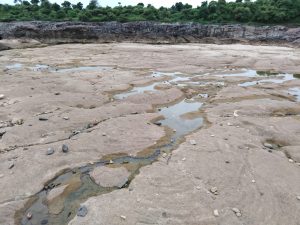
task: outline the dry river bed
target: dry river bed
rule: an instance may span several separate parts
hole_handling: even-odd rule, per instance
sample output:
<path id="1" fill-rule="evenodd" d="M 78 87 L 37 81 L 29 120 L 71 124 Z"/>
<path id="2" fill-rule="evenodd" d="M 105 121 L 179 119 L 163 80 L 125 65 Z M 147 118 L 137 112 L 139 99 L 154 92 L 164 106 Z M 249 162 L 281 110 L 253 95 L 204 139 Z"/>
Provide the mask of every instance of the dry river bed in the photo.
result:
<path id="1" fill-rule="evenodd" d="M 300 225 L 300 49 L 269 46 L 188 44 L 182 45 L 152 45 L 123 43 L 119 44 L 74 44 L 4 51 L 0 53 L 0 224 L 49 225 L 165 224 L 212 225 L 253 225 Z"/>

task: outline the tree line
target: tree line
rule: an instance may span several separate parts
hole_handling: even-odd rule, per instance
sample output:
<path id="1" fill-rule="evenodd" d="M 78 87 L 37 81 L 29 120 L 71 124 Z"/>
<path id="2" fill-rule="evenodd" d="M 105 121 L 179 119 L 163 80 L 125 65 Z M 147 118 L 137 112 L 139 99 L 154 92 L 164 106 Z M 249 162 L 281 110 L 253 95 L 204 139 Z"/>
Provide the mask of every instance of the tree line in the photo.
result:
<path id="1" fill-rule="evenodd" d="M 15 5 L 0 4 L 0 21 L 4 22 L 15 21 L 30 21 L 34 20 L 41 21 L 77 21 L 94 22 L 117 21 L 121 22 L 140 21 L 177 22 L 219 23 L 257 23 L 270 24 L 289 23 L 300 24 L 300 0 L 258 0 L 254 1 L 248 0 L 237 0 L 234 2 L 226 2 L 226 0 L 208 1 L 201 2 L 199 6 L 195 8 L 190 5 L 179 2 L 168 8 L 164 7 L 156 8 L 151 5 L 144 5 L 142 2 L 134 6 L 124 6 L 120 3 L 115 7 L 102 7 L 97 0 L 92 0 L 85 8 L 81 2 L 72 5 L 70 1 L 65 1 L 60 5 L 56 3 L 51 3 L 47 0 L 15 0 Z"/>

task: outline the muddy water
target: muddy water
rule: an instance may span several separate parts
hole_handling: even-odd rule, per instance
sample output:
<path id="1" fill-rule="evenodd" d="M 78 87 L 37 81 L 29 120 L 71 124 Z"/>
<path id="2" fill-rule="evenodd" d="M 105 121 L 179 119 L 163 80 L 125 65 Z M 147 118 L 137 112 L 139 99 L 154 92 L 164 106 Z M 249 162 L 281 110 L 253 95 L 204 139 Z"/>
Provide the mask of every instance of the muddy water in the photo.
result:
<path id="1" fill-rule="evenodd" d="M 116 166 L 125 166 L 131 174 L 125 187 L 129 184 L 138 172 L 141 167 L 153 163 L 161 154 L 161 152 L 169 152 L 176 148 L 184 136 L 200 128 L 203 123 L 203 119 L 199 115 L 195 118 L 184 118 L 185 114 L 197 112 L 203 103 L 185 99 L 181 101 L 168 106 L 163 107 L 156 110 L 165 118 L 157 122 L 164 126 L 171 128 L 174 132 L 169 136 L 167 141 L 158 146 L 154 146 L 148 155 L 141 157 L 122 156 L 112 158 L 113 161 L 107 160 L 100 160 L 92 164 L 88 164 L 84 166 L 63 171 L 52 180 L 46 183 L 45 188 L 31 198 L 27 204 L 27 207 L 16 214 L 17 224 L 28 225 L 36 225 L 43 224 L 60 225 L 67 224 L 76 214 L 80 204 L 92 196 L 96 196 L 110 192 L 119 189 L 115 187 L 104 188 L 96 184 L 90 176 L 90 172 L 96 167 L 113 165 Z M 157 82 L 147 86 L 134 88 L 129 92 L 120 94 L 114 97 L 121 99 L 131 96 L 131 93 L 137 94 L 142 93 L 146 90 L 155 90 L 154 86 L 162 82 Z M 59 196 L 59 200 L 55 199 L 48 203 L 47 197 L 52 189 L 67 185 L 69 187 Z M 189 77 L 184 77 L 180 74 L 175 73 L 166 75 L 172 77 L 169 82 L 175 85 L 179 82 L 184 81 L 188 81 Z M 25 216 L 29 213 L 33 214 L 30 220 Z"/>

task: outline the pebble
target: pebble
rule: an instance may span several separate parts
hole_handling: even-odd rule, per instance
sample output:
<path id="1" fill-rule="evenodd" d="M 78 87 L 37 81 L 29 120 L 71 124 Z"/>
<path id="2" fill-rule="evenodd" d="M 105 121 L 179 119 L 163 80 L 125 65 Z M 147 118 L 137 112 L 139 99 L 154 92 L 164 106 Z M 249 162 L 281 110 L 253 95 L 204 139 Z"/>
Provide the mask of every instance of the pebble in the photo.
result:
<path id="1" fill-rule="evenodd" d="M 269 143 L 264 143 L 264 145 L 263 143 L 264 147 L 271 149 L 273 149 L 273 145 Z"/>
<path id="2" fill-rule="evenodd" d="M 214 216 L 217 217 L 219 216 L 219 213 L 217 209 L 216 208 L 213 212 Z"/>
<path id="3" fill-rule="evenodd" d="M 155 125 L 160 126 L 163 124 L 160 122 L 154 122 Z"/>
<path id="4" fill-rule="evenodd" d="M 232 126 L 232 124 L 228 122 L 227 124 L 228 126 Z"/>
<path id="5" fill-rule="evenodd" d="M 77 216 L 81 217 L 85 217 L 87 215 L 88 211 L 87 207 L 86 206 L 82 206 L 78 209 L 77 214 Z"/>
<path id="6" fill-rule="evenodd" d="M 218 195 L 218 191 L 217 187 L 212 187 L 210 190 L 210 192 L 216 195 Z"/>
<path id="7" fill-rule="evenodd" d="M 216 136 L 212 134 L 212 135 L 209 136 L 214 137 Z"/>
<path id="8" fill-rule="evenodd" d="M 256 181 L 254 180 L 250 181 L 253 183 L 256 183 Z"/>
<path id="9" fill-rule="evenodd" d="M 4 99 L 5 97 L 5 95 L 1 94 L 0 95 L 0 100 Z"/>
<path id="10" fill-rule="evenodd" d="M 26 216 L 29 221 L 32 217 L 32 213 L 28 212 Z"/>
<path id="11" fill-rule="evenodd" d="M 111 161 L 110 159 L 109 164 L 113 164 L 114 163 L 112 159 Z"/>
<path id="12" fill-rule="evenodd" d="M 47 155 L 51 155 L 54 154 L 55 151 L 54 150 L 51 146 L 50 149 L 49 147 L 46 153 Z"/>
<path id="13" fill-rule="evenodd" d="M 62 151 L 63 153 L 67 153 L 69 151 L 69 147 L 65 144 L 63 144 L 62 147 Z"/>
<path id="14" fill-rule="evenodd" d="M 291 159 L 287 160 L 291 163 L 293 163 L 295 161 Z"/>
<path id="15" fill-rule="evenodd" d="M 11 162 L 8 167 L 8 169 L 12 169 L 14 166 L 14 162 Z"/>
<path id="16" fill-rule="evenodd" d="M 2 174 L 0 174 L 0 178 L 3 178 L 5 176 Z"/>
<path id="17" fill-rule="evenodd" d="M 300 201 L 300 196 L 295 197 L 298 198 L 296 199 Z"/>
<path id="18" fill-rule="evenodd" d="M 24 122 L 24 120 L 19 118 L 13 118 L 11 121 L 12 124 L 17 125 L 22 125 Z"/>
<path id="19" fill-rule="evenodd" d="M 192 145 L 196 145 L 197 144 L 195 140 L 190 140 L 190 144 Z"/>
<path id="20" fill-rule="evenodd" d="M 182 158 L 182 161 L 186 161 L 186 158 Z"/>
<path id="21" fill-rule="evenodd" d="M 120 215 L 121 219 L 126 220 L 126 216 L 122 215 L 121 216 Z"/>
<path id="22" fill-rule="evenodd" d="M 42 121 L 47 121 L 48 119 L 44 117 L 40 117 L 39 120 Z"/>
<path id="23" fill-rule="evenodd" d="M 63 117 L 64 120 L 69 120 L 69 117 Z"/>
<path id="24" fill-rule="evenodd" d="M 241 211 L 237 208 L 232 208 L 232 210 L 235 214 L 237 217 L 241 217 L 242 216 Z"/>
<path id="25" fill-rule="evenodd" d="M 162 157 L 165 158 L 167 157 L 167 153 L 163 153 Z"/>

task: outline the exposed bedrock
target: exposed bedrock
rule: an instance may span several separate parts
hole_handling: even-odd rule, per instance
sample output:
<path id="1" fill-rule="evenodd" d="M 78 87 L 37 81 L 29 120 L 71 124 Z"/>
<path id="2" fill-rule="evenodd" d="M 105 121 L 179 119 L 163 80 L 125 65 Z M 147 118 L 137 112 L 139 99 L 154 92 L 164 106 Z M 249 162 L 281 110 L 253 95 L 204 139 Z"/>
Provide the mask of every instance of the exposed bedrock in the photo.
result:
<path id="1" fill-rule="evenodd" d="M 206 43 L 234 43 L 238 42 L 263 43 L 271 44 L 276 43 L 298 45 L 300 44 L 300 28 L 291 28 L 283 26 L 262 26 L 232 25 L 206 25 L 193 23 L 181 24 L 171 24 L 151 22 L 131 22 L 127 23 L 109 22 L 97 23 L 75 22 L 11 22 L 9 23 L 0 23 L 0 43 L 2 39 L 32 39 L 37 40 L 43 43 L 51 44 L 58 43 L 71 43 L 78 42 L 82 43 L 89 42 L 119 42 L 124 41 L 150 43 L 197 43 L 201 42 Z"/>

